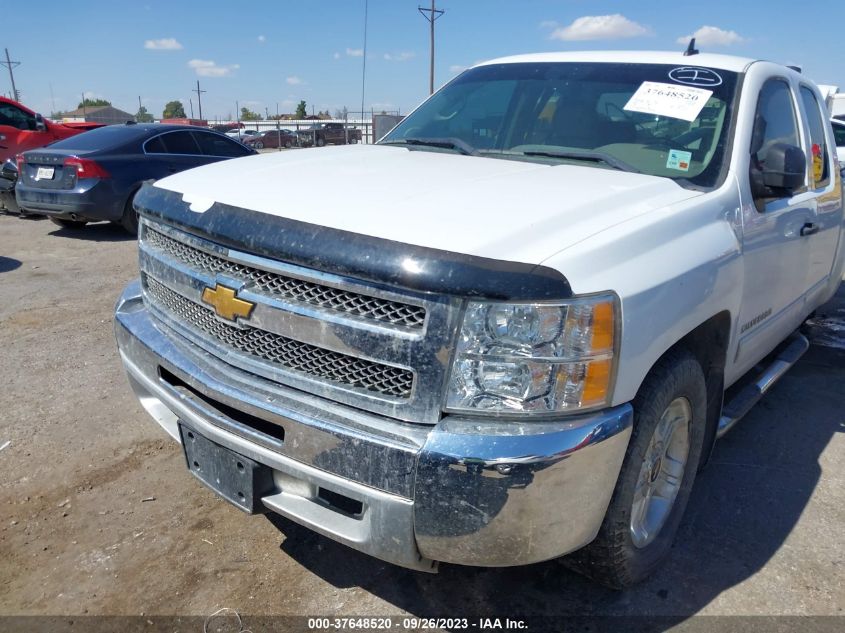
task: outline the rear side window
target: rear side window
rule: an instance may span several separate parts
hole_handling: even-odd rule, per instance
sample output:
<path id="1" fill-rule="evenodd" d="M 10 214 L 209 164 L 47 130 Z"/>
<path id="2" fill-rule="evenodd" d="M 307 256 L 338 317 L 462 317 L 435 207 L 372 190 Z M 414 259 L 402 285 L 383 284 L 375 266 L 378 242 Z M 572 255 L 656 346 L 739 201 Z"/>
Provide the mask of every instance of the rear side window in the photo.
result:
<path id="1" fill-rule="evenodd" d="M 834 136 L 837 147 L 845 146 L 845 125 L 833 125 Z"/>
<path id="2" fill-rule="evenodd" d="M 812 91 L 805 87 L 801 87 L 800 94 L 807 117 L 810 131 L 811 150 L 809 159 L 811 160 L 814 188 L 821 188 L 827 186 L 830 182 L 830 164 L 823 120 L 821 115 L 818 101 Z"/>
<path id="3" fill-rule="evenodd" d="M 792 94 L 788 83 L 782 80 L 772 79 L 767 82 L 761 90 L 755 115 L 751 146 L 751 156 L 752 170 L 762 170 L 766 163 L 766 159 L 769 149 L 774 145 L 780 143 L 801 147 L 796 115 L 792 98 Z"/>
<path id="4" fill-rule="evenodd" d="M 222 135 L 202 132 L 193 132 L 202 153 L 209 156 L 228 157 L 236 157 L 245 156 L 251 154 L 249 150 L 238 143 Z"/>
<path id="5" fill-rule="evenodd" d="M 162 135 L 162 140 L 166 149 L 167 153 L 171 154 L 194 155 L 198 155 L 201 153 L 199 148 L 191 133 L 187 131 L 177 131 Z"/>
<path id="6" fill-rule="evenodd" d="M 162 140 L 161 136 L 157 136 L 147 141 L 144 147 L 145 151 L 149 154 L 157 154 L 166 153 L 166 149 Z"/>

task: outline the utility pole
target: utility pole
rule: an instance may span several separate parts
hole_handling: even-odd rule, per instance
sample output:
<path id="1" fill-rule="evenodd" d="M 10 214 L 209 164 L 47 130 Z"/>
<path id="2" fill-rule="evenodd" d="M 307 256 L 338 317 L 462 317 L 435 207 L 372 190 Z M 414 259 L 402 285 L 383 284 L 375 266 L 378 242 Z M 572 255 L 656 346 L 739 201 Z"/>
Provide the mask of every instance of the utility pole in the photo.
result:
<path id="1" fill-rule="evenodd" d="M 443 10 L 436 9 L 435 0 L 432 0 L 430 9 L 428 8 L 418 7 L 418 11 L 429 21 L 430 25 L 430 83 L 429 81 L 430 94 L 434 93 L 434 72 L 435 50 L 435 21 L 446 12 Z"/>
<path id="2" fill-rule="evenodd" d="M 192 100 L 193 99 L 189 98 L 189 102 L 191 117 L 192 120 L 194 117 L 193 109 Z"/>
<path id="3" fill-rule="evenodd" d="M 198 102 L 199 118 L 202 119 L 201 94 L 207 92 L 207 91 L 200 89 L 200 84 L 198 79 L 197 81 L 197 86 L 196 90 L 192 90 L 192 92 L 196 92 L 198 96 Z"/>
<path id="4" fill-rule="evenodd" d="M 364 112 L 365 102 L 365 84 L 366 70 L 367 48 L 367 34 L 368 12 L 368 0 L 365 0 L 364 24 L 363 41 L 362 70 L 362 84 L 361 107 L 361 118 L 363 122 L 365 116 Z"/>
<path id="5" fill-rule="evenodd" d="M 0 62 L 0 65 L 4 66 L 8 69 L 12 87 L 13 100 L 20 101 L 20 94 L 16 88 L 14 78 L 13 72 L 13 68 L 20 65 L 20 61 L 11 61 L 8 49 L 6 47 L 5 51 L 6 61 L 4 62 Z"/>

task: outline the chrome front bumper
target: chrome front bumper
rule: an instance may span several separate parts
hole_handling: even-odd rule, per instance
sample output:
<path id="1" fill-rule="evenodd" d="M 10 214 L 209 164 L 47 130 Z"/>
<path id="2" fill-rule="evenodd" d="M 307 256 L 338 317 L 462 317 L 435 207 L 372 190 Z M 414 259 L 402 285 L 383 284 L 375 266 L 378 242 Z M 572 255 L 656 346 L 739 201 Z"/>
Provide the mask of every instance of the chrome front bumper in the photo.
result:
<path id="1" fill-rule="evenodd" d="M 446 416 L 435 427 L 394 421 L 275 384 L 224 364 L 157 321 L 143 305 L 139 282 L 129 284 L 116 305 L 115 328 L 119 350 L 133 389 L 146 410 L 178 442 L 178 420 L 184 421 L 210 440 L 274 469 L 275 490 L 261 501 L 268 508 L 337 541 L 384 560 L 415 570 L 435 571 L 437 561 L 480 566 L 506 566 L 526 564 L 557 557 L 584 546 L 594 538 L 603 519 L 621 467 L 631 432 L 632 408 L 627 404 L 597 413 L 542 422 L 520 422 Z M 353 515 L 327 504 L 322 489 L 360 503 L 361 511 Z M 279 430 L 270 434 L 255 421 Z"/>

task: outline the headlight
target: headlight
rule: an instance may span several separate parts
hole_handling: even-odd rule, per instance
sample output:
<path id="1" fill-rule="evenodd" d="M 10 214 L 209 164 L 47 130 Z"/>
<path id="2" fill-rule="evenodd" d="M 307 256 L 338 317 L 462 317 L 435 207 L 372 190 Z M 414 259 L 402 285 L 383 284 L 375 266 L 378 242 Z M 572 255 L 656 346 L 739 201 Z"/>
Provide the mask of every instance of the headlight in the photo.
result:
<path id="1" fill-rule="evenodd" d="M 445 407 L 450 411 L 497 412 L 512 414 L 539 414 L 591 408 L 609 403 L 613 373 L 617 301 L 614 295 L 601 295 L 574 299 L 558 303 L 504 303 L 470 302 L 466 310 L 451 371 Z"/>

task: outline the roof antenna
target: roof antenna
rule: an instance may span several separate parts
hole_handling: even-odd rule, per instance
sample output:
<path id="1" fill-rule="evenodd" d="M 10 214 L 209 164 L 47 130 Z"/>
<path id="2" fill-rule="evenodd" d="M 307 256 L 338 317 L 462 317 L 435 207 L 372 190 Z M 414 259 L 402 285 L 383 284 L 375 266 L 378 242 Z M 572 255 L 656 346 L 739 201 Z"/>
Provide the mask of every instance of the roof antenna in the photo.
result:
<path id="1" fill-rule="evenodd" d="M 695 39 L 696 38 L 692 37 L 686 51 L 682 54 L 685 56 L 690 56 L 694 55 L 699 54 L 699 50 L 695 49 Z"/>

